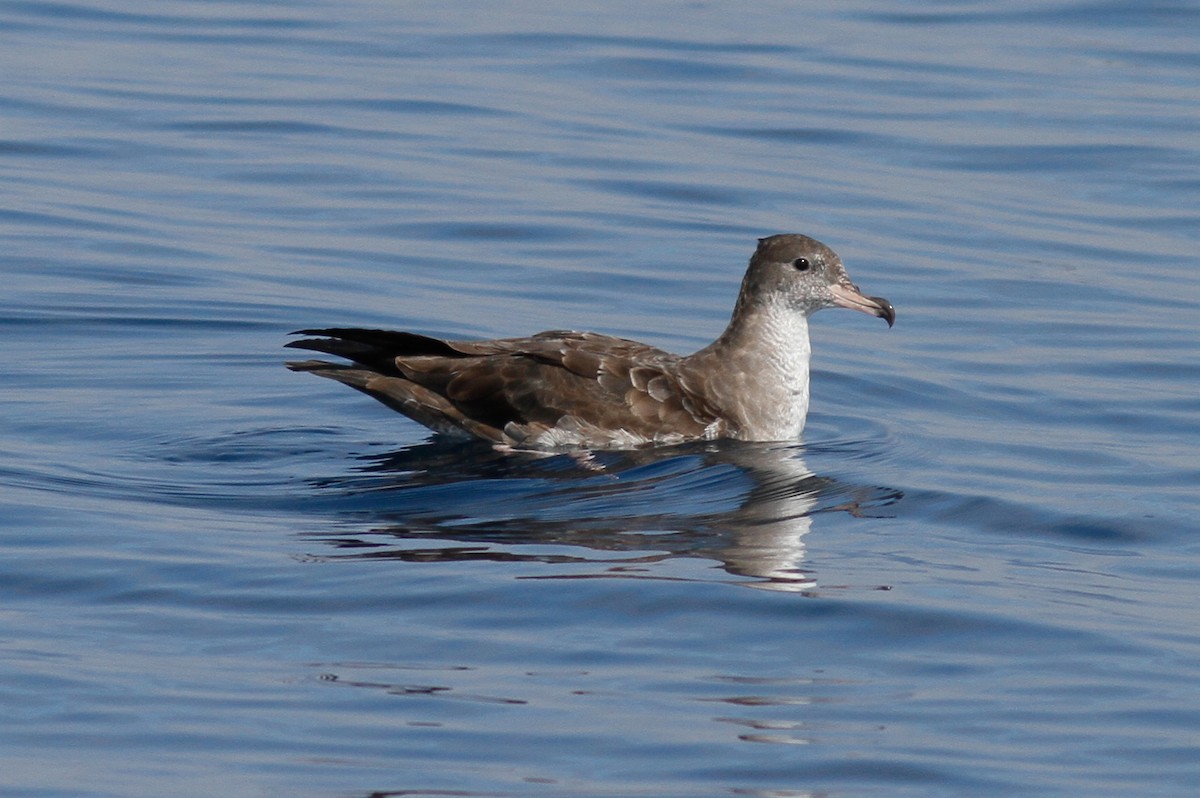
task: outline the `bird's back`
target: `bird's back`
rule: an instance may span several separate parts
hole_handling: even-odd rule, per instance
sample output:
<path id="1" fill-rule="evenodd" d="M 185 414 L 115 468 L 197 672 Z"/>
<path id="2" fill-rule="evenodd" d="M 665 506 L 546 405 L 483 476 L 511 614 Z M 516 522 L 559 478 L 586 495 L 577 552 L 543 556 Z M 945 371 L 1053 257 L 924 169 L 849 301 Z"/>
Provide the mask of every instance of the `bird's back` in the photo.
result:
<path id="1" fill-rule="evenodd" d="M 347 328 L 300 331 L 312 337 L 294 341 L 289 346 L 337 355 L 354 361 L 355 367 L 312 360 L 288 364 L 295 370 L 309 371 L 350 385 L 438 431 L 460 430 L 501 444 L 532 448 L 591 447 L 623 447 L 716 436 L 717 414 L 690 391 L 678 373 L 681 357 L 634 341 L 593 333 L 547 331 L 530 337 L 479 341 L 448 341 L 408 333 Z"/>

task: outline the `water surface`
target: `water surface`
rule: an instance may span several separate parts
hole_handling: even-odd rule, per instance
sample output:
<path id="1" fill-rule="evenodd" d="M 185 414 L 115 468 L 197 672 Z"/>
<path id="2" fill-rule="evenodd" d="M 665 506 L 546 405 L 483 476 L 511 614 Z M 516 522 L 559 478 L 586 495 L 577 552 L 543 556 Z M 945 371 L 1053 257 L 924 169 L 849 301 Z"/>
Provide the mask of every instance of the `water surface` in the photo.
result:
<path id="1" fill-rule="evenodd" d="M 1197 9 L 1193 3 L 825 4 L 562 6 L 406 3 L 128 3 L 0 3 L 0 275 L 0 406 L 0 697 L 0 793 L 17 796 L 1191 795 L 1200 779 L 1200 550 L 1197 546 L 1200 308 Z M 836 248 L 861 287 L 897 305 L 897 327 L 831 310 L 814 318 L 813 408 L 804 441 L 773 445 L 702 444 L 592 458 L 512 456 L 440 439 L 346 388 L 283 369 L 288 331 L 310 326 L 387 326 L 466 338 L 581 326 L 690 352 L 722 330 L 755 236 L 807 232 Z"/>

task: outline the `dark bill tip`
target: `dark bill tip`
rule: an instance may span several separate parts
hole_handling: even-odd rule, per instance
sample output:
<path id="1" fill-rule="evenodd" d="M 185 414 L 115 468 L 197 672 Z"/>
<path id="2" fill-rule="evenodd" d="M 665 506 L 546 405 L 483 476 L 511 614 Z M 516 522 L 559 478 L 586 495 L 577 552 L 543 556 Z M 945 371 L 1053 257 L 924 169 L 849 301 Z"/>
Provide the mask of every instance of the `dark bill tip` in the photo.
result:
<path id="1" fill-rule="evenodd" d="M 887 321 L 889 328 L 893 326 L 896 318 L 895 309 L 889 301 L 881 297 L 866 297 L 877 306 L 876 315 Z"/>

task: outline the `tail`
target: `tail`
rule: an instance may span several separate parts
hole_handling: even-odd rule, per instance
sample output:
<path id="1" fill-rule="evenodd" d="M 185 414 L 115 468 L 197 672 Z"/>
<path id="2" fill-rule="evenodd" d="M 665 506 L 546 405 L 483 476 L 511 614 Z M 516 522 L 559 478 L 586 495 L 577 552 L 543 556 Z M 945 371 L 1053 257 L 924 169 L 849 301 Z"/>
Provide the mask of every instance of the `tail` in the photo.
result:
<path id="1" fill-rule="evenodd" d="M 465 433 L 495 442 L 505 439 L 501 430 L 466 416 L 444 397 L 405 378 L 396 365 L 396 357 L 423 355 L 465 357 L 442 340 L 409 333 L 351 328 L 298 330 L 296 334 L 324 337 L 302 339 L 287 343 L 287 347 L 321 352 L 345 358 L 358 365 L 338 364 L 320 360 L 291 361 L 284 364 L 292 371 L 310 373 L 340 382 L 362 392 L 391 408 L 438 432 L 461 435 Z"/>

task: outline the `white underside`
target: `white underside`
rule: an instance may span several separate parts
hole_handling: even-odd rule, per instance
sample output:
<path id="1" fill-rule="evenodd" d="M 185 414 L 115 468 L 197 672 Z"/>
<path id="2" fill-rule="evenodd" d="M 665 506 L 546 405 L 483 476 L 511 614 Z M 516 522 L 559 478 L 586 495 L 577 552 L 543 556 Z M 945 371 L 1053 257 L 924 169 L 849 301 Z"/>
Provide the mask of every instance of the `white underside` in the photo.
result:
<path id="1" fill-rule="evenodd" d="M 809 404 L 809 374 L 811 351 L 807 317 L 793 310 L 781 308 L 772 313 L 762 313 L 754 326 L 755 350 L 747 356 L 747 362 L 756 364 L 745 377 L 743 418 L 737 437 L 754 441 L 790 441 L 799 437 L 805 425 Z"/>
<path id="2" fill-rule="evenodd" d="M 649 437 L 636 434 L 624 429 L 605 429 L 580 420 L 574 417 L 565 417 L 556 426 L 536 435 L 527 437 L 520 441 L 519 446 L 536 449 L 560 449 L 583 448 L 608 449 L 630 449 L 648 445 L 672 445 L 695 439 L 680 433 L 668 433 Z M 705 429 L 702 439 L 711 440 L 719 436 L 720 422 L 714 422 Z"/>

